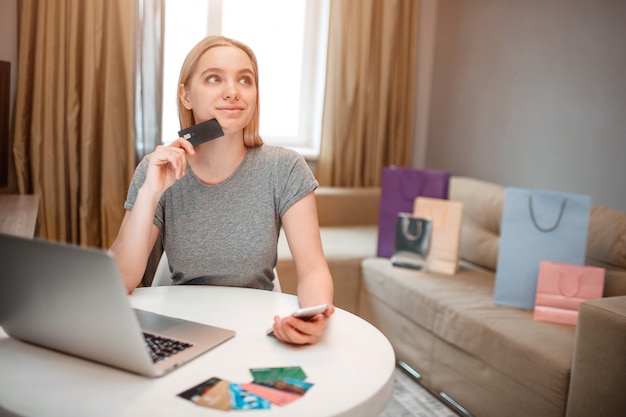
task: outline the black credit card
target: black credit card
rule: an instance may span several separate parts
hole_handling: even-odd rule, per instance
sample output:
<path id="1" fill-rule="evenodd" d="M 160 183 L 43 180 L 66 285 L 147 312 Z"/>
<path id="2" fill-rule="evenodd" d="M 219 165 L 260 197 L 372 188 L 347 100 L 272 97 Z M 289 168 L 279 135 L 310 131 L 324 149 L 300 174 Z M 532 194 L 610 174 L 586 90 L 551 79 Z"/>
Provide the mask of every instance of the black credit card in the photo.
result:
<path id="1" fill-rule="evenodd" d="M 216 119 L 210 119 L 210 120 L 200 123 L 178 132 L 179 137 L 182 137 L 191 142 L 194 147 L 206 142 L 220 137 L 224 135 L 224 132 Z"/>

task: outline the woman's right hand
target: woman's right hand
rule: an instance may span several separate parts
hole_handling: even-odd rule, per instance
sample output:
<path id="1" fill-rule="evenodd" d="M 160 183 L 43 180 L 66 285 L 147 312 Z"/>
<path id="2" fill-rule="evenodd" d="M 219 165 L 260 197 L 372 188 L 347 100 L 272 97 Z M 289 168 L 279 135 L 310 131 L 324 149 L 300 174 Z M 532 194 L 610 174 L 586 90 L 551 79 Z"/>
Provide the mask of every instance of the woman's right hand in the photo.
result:
<path id="1" fill-rule="evenodd" d="M 195 152 L 192 144 L 187 140 L 183 138 L 179 138 L 167 146 L 160 145 L 148 156 L 149 162 L 144 186 L 149 187 L 152 192 L 161 194 L 170 187 L 178 180 L 184 176 L 186 172 L 187 162 L 187 154 L 193 155 Z"/>

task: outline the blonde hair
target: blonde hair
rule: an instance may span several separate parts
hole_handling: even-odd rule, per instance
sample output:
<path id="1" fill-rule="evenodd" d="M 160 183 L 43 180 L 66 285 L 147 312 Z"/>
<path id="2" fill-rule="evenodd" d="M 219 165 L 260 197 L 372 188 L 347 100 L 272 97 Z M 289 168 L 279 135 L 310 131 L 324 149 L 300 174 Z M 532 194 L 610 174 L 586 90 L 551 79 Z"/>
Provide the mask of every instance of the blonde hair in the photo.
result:
<path id="1" fill-rule="evenodd" d="M 243 142 L 246 147 L 253 147 L 262 145 L 263 141 L 259 133 L 260 112 L 259 107 L 259 97 L 258 66 L 255 54 L 248 46 L 239 41 L 221 36 L 210 36 L 203 39 L 192 48 L 186 57 L 181 68 L 177 90 L 182 84 L 187 89 L 190 78 L 196 70 L 199 59 L 205 52 L 214 47 L 223 46 L 230 46 L 238 48 L 247 54 L 252 65 L 255 85 L 257 89 L 256 105 L 254 113 L 250 123 L 243 130 Z M 179 94 L 177 94 L 177 102 L 181 130 L 197 124 L 192 110 L 186 109 L 182 102 Z"/>

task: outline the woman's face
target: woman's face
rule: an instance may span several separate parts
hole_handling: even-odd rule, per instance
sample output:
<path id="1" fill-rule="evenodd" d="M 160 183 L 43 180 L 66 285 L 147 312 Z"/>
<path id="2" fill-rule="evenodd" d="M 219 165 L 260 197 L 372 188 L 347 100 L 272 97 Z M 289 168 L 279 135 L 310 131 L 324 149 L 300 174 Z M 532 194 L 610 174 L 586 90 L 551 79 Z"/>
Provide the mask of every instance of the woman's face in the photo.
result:
<path id="1" fill-rule="evenodd" d="M 233 133 L 241 130 L 250 123 L 255 111 L 257 95 L 257 87 L 255 83 L 255 75 L 248 55 L 238 48 L 230 46 L 218 46 L 208 50 L 200 57 L 197 66 L 188 83 L 188 88 L 181 87 L 181 100 L 185 108 L 192 110 L 194 114 L 196 124 L 213 118 L 217 119 L 225 133 Z"/>

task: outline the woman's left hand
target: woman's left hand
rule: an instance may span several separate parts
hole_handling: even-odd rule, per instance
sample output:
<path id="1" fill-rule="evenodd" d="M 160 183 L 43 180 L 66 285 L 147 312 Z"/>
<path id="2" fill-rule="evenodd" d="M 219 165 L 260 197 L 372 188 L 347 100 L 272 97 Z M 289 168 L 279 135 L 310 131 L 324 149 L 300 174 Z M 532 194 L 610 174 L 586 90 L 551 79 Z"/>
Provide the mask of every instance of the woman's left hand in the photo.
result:
<path id="1" fill-rule="evenodd" d="M 292 316 L 280 317 L 275 315 L 273 327 L 275 337 L 282 341 L 287 343 L 300 345 L 309 344 L 313 344 L 317 342 L 323 334 L 329 319 L 336 309 L 331 304 L 325 311 L 315 316 L 307 322 Z"/>

